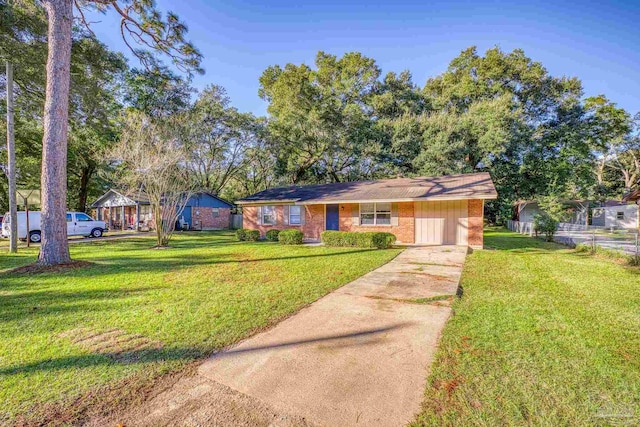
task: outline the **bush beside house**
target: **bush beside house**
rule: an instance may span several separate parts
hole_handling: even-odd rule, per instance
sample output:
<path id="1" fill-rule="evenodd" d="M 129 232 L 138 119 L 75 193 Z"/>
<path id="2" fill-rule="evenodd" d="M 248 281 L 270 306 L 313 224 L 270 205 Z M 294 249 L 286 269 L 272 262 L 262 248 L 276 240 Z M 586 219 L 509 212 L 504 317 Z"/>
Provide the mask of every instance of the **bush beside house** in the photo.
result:
<path id="1" fill-rule="evenodd" d="M 275 242 L 279 241 L 278 235 L 279 237 L 280 230 L 275 229 L 271 229 L 266 232 L 266 239 L 269 241 Z"/>
<path id="2" fill-rule="evenodd" d="M 349 247 L 374 248 L 383 249 L 391 247 L 396 242 L 396 237 L 393 233 L 379 232 L 354 232 L 332 231 L 325 231 L 321 233 L 321 239 L 324 244 L 328 246 Z"/>
<path id="3" fill-rule="evenodd" d="M 303 234 L 300 230 L 294 229 L 287 229 L 279 232 L 278 236 L 278 240 L 281 244 L 290 245 L 298 245 L 303 243 Z"/>
<path id="4" fill-rule="evenodd" d="M 260 238 L 260 232 L 257 230 L 246 230 L 245 235 L 245 240 L 250 241 L 258 241 Z"/>
<path id="5" fill-rule="evenodd" d="M 258 241 L 260 238 L 260 234 L 258 230 L 244 229 L 237 229 L 235 235 L 236 233 L 236 239 L 239 241 Z"/>

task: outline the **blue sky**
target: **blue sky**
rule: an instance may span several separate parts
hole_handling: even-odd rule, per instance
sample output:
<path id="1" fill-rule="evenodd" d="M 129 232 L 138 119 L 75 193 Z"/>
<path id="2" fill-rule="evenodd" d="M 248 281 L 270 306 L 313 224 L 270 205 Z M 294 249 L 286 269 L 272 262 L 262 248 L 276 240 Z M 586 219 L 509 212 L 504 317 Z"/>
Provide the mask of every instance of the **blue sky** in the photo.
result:
<path id="1" fill-rule="evenodd" d="M 226 88 L 235 107 L 263 116 L 267 105 L 258 97 L 259 75 L 270 65 L 302 62 L 312 65 L 317 51 L 321 50 L 338 55 L 351 51 L 358 51 L 375 59 L 382 72 L 409 70 L 415 82 L 422 86 L 427 78 L 445 71 L 448 63 L 464 49 L 475 44 L 481 52 L 496 45 L 507 51 L 521 47 L 529 57 L 542 63 L 553 75 L 577 76 L 582 80 L 586 96 L 603 94 L 633 114 L 640 111 L 640 2 L 527 2 L 521 5 L 514 2 L 480 1 L 371 1 L 353 2 L 328 0 L 320 2 L 257 1 L 158 0 L 159 10 L 176 12 L 189 28 L 188 38 L 203 52 L 206 74 L 195 78 L 194 85 L 199 88 L 216 83 Z M 92 26 L 99 38 L 113 49 L 128 53 L 121 40 L 114 11 Z"/>

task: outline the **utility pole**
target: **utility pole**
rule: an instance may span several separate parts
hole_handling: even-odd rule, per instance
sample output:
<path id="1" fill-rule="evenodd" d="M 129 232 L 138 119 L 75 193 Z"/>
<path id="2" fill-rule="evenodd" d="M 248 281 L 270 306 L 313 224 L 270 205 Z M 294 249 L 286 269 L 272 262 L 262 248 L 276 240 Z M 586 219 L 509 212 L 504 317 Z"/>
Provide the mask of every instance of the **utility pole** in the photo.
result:
<path id="1" fill-rule="evenodd" d="M 13 85 L 13 65 L 8 61 L 6 61 L 6 73 L 7 85 L 6 89 L 7 115 L 7 142 L 8 164 L 9 203 L 10 229 L 10 253 L 17 253 L 17 243 L 18 239 L 17 222 L 16 183 L 16 169 L 15 148 L 14 125 Z"/>

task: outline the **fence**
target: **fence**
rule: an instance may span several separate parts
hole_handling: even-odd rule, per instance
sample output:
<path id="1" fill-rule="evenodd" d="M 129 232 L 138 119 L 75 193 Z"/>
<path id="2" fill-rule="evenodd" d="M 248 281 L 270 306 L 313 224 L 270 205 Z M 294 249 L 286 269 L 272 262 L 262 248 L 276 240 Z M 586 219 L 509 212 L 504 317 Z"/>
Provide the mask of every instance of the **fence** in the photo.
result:
<path id="1" fill-rule="evenodd" d="M 533 228 L 533 222 L 528 222 L 508 220 L 507 223 L 507 227 L 509 230 L 523 234 L 527 234 L 533 236 L 534 233 Z"/>
<path id="2" fill-rule="evenodd" d="M 242 228 L 243 222 L 243 218 L 242 214 L 232 214 L 231 217 L 231 228 L 234 229 L 238 229 Z"/>
<path id="3" fill-rule="evenodd" d="M 635 258 L 637 263 L 640 256 L 639 229 L 607 229 L 600 227 L 572 224 L 560 223 L 553 239 L 559 243 L 571 246 L 582 245 L 586 245 L 595 249 L 596 247 L 622 252 Z M 509 230 L 523 234 L 534 235 L 533 222 L 507 221 L 506 225 Z"/>

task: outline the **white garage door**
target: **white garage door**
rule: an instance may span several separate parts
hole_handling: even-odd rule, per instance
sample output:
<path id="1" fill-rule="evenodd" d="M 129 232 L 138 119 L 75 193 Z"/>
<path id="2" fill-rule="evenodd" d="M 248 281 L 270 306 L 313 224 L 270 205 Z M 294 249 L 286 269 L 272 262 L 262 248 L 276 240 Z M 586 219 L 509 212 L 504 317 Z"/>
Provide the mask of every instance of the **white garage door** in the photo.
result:
<path id="1" fill-rule="evenodd" d="M 467 219 L 468 215 L 467 200 L 454 200 L 448 201 L 415 202 L 415 223 L 416 243 L 435 245 L 467 245 Z"/>

